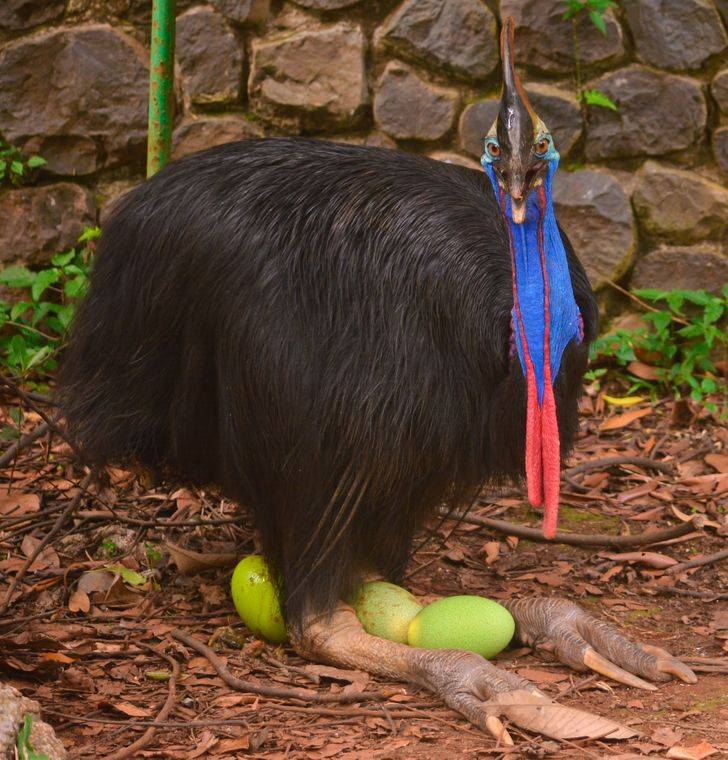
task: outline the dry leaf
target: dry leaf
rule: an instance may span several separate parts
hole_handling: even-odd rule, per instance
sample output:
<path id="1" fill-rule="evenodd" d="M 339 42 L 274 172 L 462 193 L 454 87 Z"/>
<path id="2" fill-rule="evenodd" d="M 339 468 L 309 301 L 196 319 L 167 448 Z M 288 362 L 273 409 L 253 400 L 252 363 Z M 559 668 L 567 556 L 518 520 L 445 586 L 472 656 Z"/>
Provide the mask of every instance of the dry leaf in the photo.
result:
<path id="1" fill-rule="evenodd" d="M 630 407 L 645 401 L 645 397 L 639 396 L 616 397 L 603 394 L 603 398 L 611 405 L 621 407 Z"/>
<path id="2" fill-rule="evenodd" d="M 72 612 L 80 612 L 88 613 L 90 609 L 90 600 L 88 594 L 84 591 L 78 588 L 71 596 L 68 603 L 68 609 Z"/>
<path id="3" fill-rule="evenodd" d="M 0 515 L 7 516 L 18 516 L 38 511 L 40 508 L 40 498 L 37 494 L 31 493 L 10 493 L 6 490 L 0 490 Z"/>
<path id="4" fill-rule="evenodd" d="M 227 553 L 206 553 L 196 552 L 179 546 L 168 541 L 166 546 L 181 575 L 192 575 L 211 568 L 222 568 L 231 567 L 235 565 L 238 559 L 237 554 Z"/>
<path id="5" fill-rule="evenodd" d="M 683 736 L 682 734 L 666 726 L 664 726 L 656 729 L 651 735 L 651 739 L 659 744 L 667 747 L 671 747 L 679 742 Z"/>
<path id="6" fill-rule="evenodd" d="M 125 701 L 113 704 L 113 707 L 124 714 L 130 717 L 141 718 L 151 716 L 151 711 L 149 709 L 140 707 L 129 702 Z"/>
<path id="7" fill-rule="evenodd" d="M 627 426 L 639 419 L 653 412 L 653 408 L 649 407 L 648 408 L 634 409 L 628 412 L 608 418 L 602 424 L 600 428 L 601 432 L 612 430 L 619 429 Z"/>
<path id="8" fill-rule="evenodd" d="M 643 551 L 641 552 L 630 552 L 615 554 L 600 553 L 599 555 L 611 560 L 620 562 L 637 563 L 649 567 L 659 569 L 663 569 L 671 566 L 677 564 L 677 560 L 665 555 L 654 552 Z"/>
<path id="9" fill-rule="evenodd" d="M 704 740 L 698 744 L 688 747 L 673 746 L 667 753 L 667 757 L 676 760 L 701 760 L 714 754 L 720 751 Z"/>
<path id="10" fill-rule="evenodd" d="M 517 672 L 522 677 L 539 685 L 544 684 L 550 684 L 557 683 L 568 680 L 569 676 L 563 673 L 545 671 L 534 668 L 529 668 L 527 667 L 518 669 Z"/>
<path id="11" fill-rule="evenodd" d="M 486 555 L 486 565 L 490 565 L 495 562 L 499 555 L 500 551 L 500 545 L 498 541 L 490 541 L 484 544 L 484 551 Z"/>
<path id="12" fill-rule="evenodd" d="M 651 381 L 660 381 L 665 371 L 639 361 L 631 361 L 627 367 L 628 371 L 641 379 Z"/>
<path id="13" fill-rule="evenodd" d="M 60 567 L 60 560 L 55 550 L 50 546 L 46 546 L 32 564 L 31 569 L 37 569 L 51 567 L 57 568 Z M 42 541 L 30 535 L 25 535 L 21 544 L 21 549 L 26 558 L 30 558 Z"/>
<path id="14" fill-rule="evenodd" d="M 711 453 L 704 457 L 705 462 L 715 469 L 719 473 L 724 474 L 728 473 L 728 454 Z M 0 511 L 2 511 L 1 506 Z"/>
<path id="15" fill-rule="evenodd" d="M 212 751 L 212 755 L 218 755 L 230 753 L 234 753 L 238 751 L 247 751 L 250 747 L 250 736 L 246 734 L 246 735 L 238 738 L 222 739 L 216 744 Z"/>

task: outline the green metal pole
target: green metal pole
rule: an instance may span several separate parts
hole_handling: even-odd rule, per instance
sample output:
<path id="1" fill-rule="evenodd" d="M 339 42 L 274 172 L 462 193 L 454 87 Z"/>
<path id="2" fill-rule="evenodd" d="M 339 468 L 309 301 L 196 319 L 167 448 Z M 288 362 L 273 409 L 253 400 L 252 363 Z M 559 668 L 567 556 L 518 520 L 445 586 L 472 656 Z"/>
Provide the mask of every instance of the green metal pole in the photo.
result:
<path id="1" fill-rule="evenodd" d="M 171 136 L 173 121 L 173 108 L 175 29 L 175 12 L 176 0 L 153 0 L 151 35 L 149 105 L 147 160 L 147 177 L 151 176 L 161 169 L 169 160 L 171 152 Z"/>

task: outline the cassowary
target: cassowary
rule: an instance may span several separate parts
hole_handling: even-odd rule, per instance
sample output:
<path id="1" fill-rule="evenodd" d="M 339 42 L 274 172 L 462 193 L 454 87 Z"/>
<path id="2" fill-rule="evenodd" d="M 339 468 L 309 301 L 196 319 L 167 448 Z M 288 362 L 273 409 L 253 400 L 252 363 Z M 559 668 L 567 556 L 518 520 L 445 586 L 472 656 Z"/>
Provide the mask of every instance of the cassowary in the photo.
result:
<path id="1" fill-rule="evenodd" d="M 587 278 L 554 214 L 550 189 L 559 158 L 550 133 L 529 104 L 513 65 L 513 23 L 506 22 L 501 40 L 504 81 L 498 118 L 485 138 L 484 173 L 400 152 L 303 139 L 261 139 L 223 145 L 175 162 L 123 198 L 104 227 L 88 296 L 78 312 L 61 376 L 61 396 L 69 430 L 91 463 L 132 462 L 192 483 L 211 484 L 252 511 L 267 556 L 283 574 L 287 624 L 293 646 L 303 656 L 422 684 L 480 727 L 499 711 L 524 727 L 553 737 L 630 736 L 628 728 L 551 702 L 526 681 L 469 652 L 408 647 L 366 634 L 345 599 L 366 577 L 399 578 L 415 531 L 439 506 L 472 498 L 484 484 L 526 476 L 530 501 L 544 507 L 544 533 L 552 537 L 556 527 L 560 460 L 572 445 L 577 427 L 577 399 L 598 312 Z M 531 598 L 503 602 L 514 616 L 520 641 L 548 645 L 563 662 L 646 688 L 673 675 L 692 682 L 694 674 L 663 650 L 632 643 L 567 599 Z"/>

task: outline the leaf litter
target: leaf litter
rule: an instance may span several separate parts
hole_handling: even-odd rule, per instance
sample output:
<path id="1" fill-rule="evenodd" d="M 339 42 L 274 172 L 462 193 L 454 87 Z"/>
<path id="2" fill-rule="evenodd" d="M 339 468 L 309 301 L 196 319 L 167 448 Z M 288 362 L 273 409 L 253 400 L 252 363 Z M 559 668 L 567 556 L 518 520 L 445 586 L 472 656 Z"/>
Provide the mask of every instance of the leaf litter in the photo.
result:
<path id="1" fill-rule="evenodd" d="M 422 689 L 302 660 L 287 646 L 274 647 L 252 637 L 236 616 L 227 595 L 230 564 L 259 547 L 248 517 L 214 493 L 149 483 L 129 471 L 114 467 L 101 487 L 91 487 L 74 515 L 28 569 L 0 623 L 0 677 L 37 701 L 74 758 L 97 758 L 132 744 L 147 730 L 169 698 L 170 659 L 182 668 L 169 715 L 135 757 L 212 758 L 344 758 L 397 757 L 440 758 L 451 752 L 474 757 L 666 757 L 691 760 L 728 755 L 728 562 L 716 562 L 669 573 L 679 563 L 721 552 L 728 536 L 728 431 L 707 414 L 675 408 L 672 402 L 651 405 L 595 394 L 584 398 L 582 436 L 571 464 L 591 463 L 564 482 L 562 530 L 577 533 L 632 534 L 702 517 L 706 528 L 640 551 L 608 551 L 532 543 L 466 523 L 433 522 L 417 538 L 406 585 L 424 600 L 466 592 L 499 599 L 528 594 L 565 595 L 626 630 L 633 639 L 664 647 L 683 657 L 701 676 L 697 685 L 669 682 L 650 695 L 569 670 L 545 653 L 523 647 L 502 652 L 496 664 L 521 674 L 564 705 L 585 709 L 638 730 L 641 736 L 621 742 L 557 742 L 511 730 L 517 744 L 514 756 Z M 0 600 L 74 494 L 83 473 L 75 468 L 63 441 L 42 439 L 20 454 L 12 468 L 0 473 Z M 334 714 L 253 694 L 235 692 L 225 685 L 206 657 L 196 655 L 170 636 L 176 627 L 211 645 L 230 672 L 242 679 L 332 694 L 367 689 L 383 693 L 384 702 L 327 706 Z M 540 524 L 518 489 L 483 493 L 472 513 L 517 523 Z M 673 474 L 638 464 L 608 464 L 615 457 L 670 463 Z"/>

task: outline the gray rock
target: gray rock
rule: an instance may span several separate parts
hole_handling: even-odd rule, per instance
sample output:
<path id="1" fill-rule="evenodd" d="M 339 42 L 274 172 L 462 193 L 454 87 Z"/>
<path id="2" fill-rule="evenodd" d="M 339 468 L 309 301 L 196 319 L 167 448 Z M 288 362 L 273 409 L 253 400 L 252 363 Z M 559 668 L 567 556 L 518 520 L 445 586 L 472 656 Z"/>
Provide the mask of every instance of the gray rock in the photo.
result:
<path id="1" fill-rule="evenodd" d="M 420 79 L 409 67 L 392 60 L 387 66 L 378 83 L 374 103 L 374 119 L 380 129 L 396 139 L 411 140 L 436 140 L 441 138 L 451 129 L 459 103 L 459 95 L 457 90 L 437 86 Z"/>
<path id="2" fill-rule="evenodd" d="M 501 18 L 513 16 L 516 27 L 516 58 L 520 65 L 532 67 L 548 73 L 565 73 L 574 71 L 572 21 L 563 19 L 565 7 L 563 0 L 501 0 L 500 6 Z M 603 35 L 582 13 L 578 16 L 577 29 L 579 39 L 580 57 L 583 67 L 602 66 L 618 62 L 625 54 L 622 29 L 611 9 L 604 16 L 607 34 Z"/>
<path id="3" fill-rule="evenodd" d="M 4 0 L 0 5 L 0 28 L 12 30 L 24 30 L 40 24 L 56 20 L 64 13 L 66 0 Z"/>
<path id="4" fill-rule="evenodd" d="M 375 131 L 365 137 L 362 144 L 367 146 L 391 149 L 397 149 L 397 143 L 384 133 Z"/>
<path id="5" fill-rule="evenodd" d="M 88 173 L 106 165 L 112 165 L 143 155 L 146 140 L 148 79 L 147 52 L 130 37 L 106 25 L 85 25 L 80 27 L 59 29 L 9 43 L 0 52 L 0 131 L 6 139 L 22 147 L 33 140 L 29 147 L 39 150 L 50 144 L 47 169 L 61 173 Z"/>
<path id="6" fill-rule="evenodd" d="M 526 91 L 537 113 L 551 131 L 557 149 L 562 156 L 567 156 L 582 134 L 582 125 L 581 112 L 575 97 L 571 93 L 549 84 L 535 83 L 527 86 Z M 479 158 L 483 152 L 483 139 L 491 127 L 497 115 L 499 103 L 497 99 L 491 98 L 469 104 L 464 110 L 459 121 L 459 144 L 462 149 Z"/>
<path id="7" fill-rule="evenodd" d="M 193 104 L 229 104 L 239 97 L 242 73 L 243 51 L 236 37 L 222 16 L 210 7 L 196 7 L 179 16 L 176 23 L 176 52 L 182 75 L 184 89 Z"/>
<path id="8" fill-rule="evenodd" d="M 630 282 L 631 288 L 653 288 L 665 290 L 679 289 L 704 290 L 718 294 L 728 279 L 728 258 L 717 253 L 703 248 L 667 247 L 650 252 L 637 260 Z"/>
<path id="9" fill-rule="evenodd" d="M 0 758 L 10 758 L 19 756 L 16 747 L 18 727 L 23 724 L 25 715 L 32 715 L 32 723 L 30 735 L 30 744 L 36 752 L 45 754 L 49 760 L 66 760 L 67 754 L 61 742 L 56 736 L 52 727 L 40 719 L 40 706 L 36 701 L 25 698 L 16 688 L 0 683 Z"/>
<path id="10" fill-rule="evenodd" d="M 608 173 L 601 170 L 581 170 L 572 172 L 557 172 L 554 181 L 554 205 L 558 220 L 567 234 L 588 274 L 592 286 L 596 288 L 604 287 L 607 280 L 617 280 L 628 270 L 632 262 L 636 244 L 636 229 L 629 198 L 617 180 Z"/>
<path id="11" fill-rule="evenodd" d="M 484 171 L 480 163 L 456 153 L 449 151 L 433 151 L 427 155 L 433 159 L 446 163 L 453 164 L 480 171 Z"/>
<path id="12" fill-rule="evenodd" d="M 228 19 L 233 22 L 239 24 L 252 24 L 264 21 L 268 18 L 270 7 L 270 0 L 211 0 L 212 4 Z"/>
<path id="13" fill-rule="evenodd" d="M 633 197 L 634 207 L 646 232 L 651 235 L 668 237 L 671 243 L 683 242 L 688 243 L 718 236 L 725 232 L 728 215 L 728 191 L 719 185 L 701 177 L 690 171 L 680 170 L 649 161 L 639 171 Z"/>
<path id="14" fill-rule="evenodd" d="M 458 132 L 460 148 L 478 159 L 482 156 L 484 148 L 484 139 L 496 118 L 499 107 L 499 100 L 492 98 L 475 102 L 467 105 L 460 116 Z"/>
<path id="15" fill-rule="evenodd" d="M 582 124 L 581 111 L 575 97 L 572 93 L 548 84 L 539 84 L 533 83 L 525 88 L 535 110 L 549 129 L 554 139 L 555 146 L 562 157 L 568 155 L 582 134 Z"/>
<path id="16" fill-rule="evenodd" d="M 428 63 L 460 76 L 470 79 L 483 79 L 493 71 L 499 60 L 495 17 L 485 5 L 477 0 L 407 0 L 385 20 L 376 35 L 377 42 L 404 58 Z"/>
<path id="17" fill-rule="evenodd" d="M 352 6 L 362 1 L 360 0 L 294 0 L 294 2 L 301 6 L 315 10 L 323 11 L 336 10 Z"/>
<path id="18" fill-rule="evenodd" d="M 253 40 L 249 93 L 255 109 L 264 116 L 293 128 L 319 130 L 355 125 L 361 120 L 369 100 L 365 66 L 366 41 L 360 27 L 343 22 L 329 27 L 308 29 L 296 32 Z"/>
<path id="19" fill-rule="evenodd" d="M 242 117 L 231 115 L 219 117 L 189 118 L 184 121 L 175 129 L 172 139 L 172 157 L 176 159 L 205 149 L 229 142 L 250 138 L 263 137 L 263 131 L 258 125 Z"/>
<path id="20" fill-rule="evenodd" d="M 719 108 L 724 114 L 728 114 L 728 67 L 718 72 L 712 81 L 710 86 L 711 94 L 718 104 Z"/>
<path id="21" fill-rule="evenodd" d="M 700 141 L 706 128 L 707 107 L 699 83 L 689 78 L 654 71 L 639 65 L 632 65 L 601 77 L 588 85 L 607 94 L 618 106 L 618 112 L 592 106 L 588 125 L 585 151 L 589 160 L 646 155 L 655 156 L 685 149 Z"/>
<path id="22" fill-rule="evenodd" d="M 645 62 L 660 68 L 687 70 L 700 68 L 708 58 L 723 51 L 728 45 L 728 39 L 715 6 L 710 0 L 624 0 L 623 4 L 638 56 Z"/>
<path id="23" fill-rule="evenodd" d="M 0 194 L 0 219 L 4 220 L 0 227 L 0 261 L 7 263 L 17 261 L 33 264 L 45 262 L 55 253 L 73 247 L 85 227 L 96 223 L 96 211 L 90 191 L 77 185 L 65 182 L 41 187 L 13 189 Z"/>
<path id="24" fill-rule="evenodd" d="M 716 129 L 713 133 L 712 142 L 713 151 L 715 159 L 722 171 L 728 174 L 728 126 Z"/>

